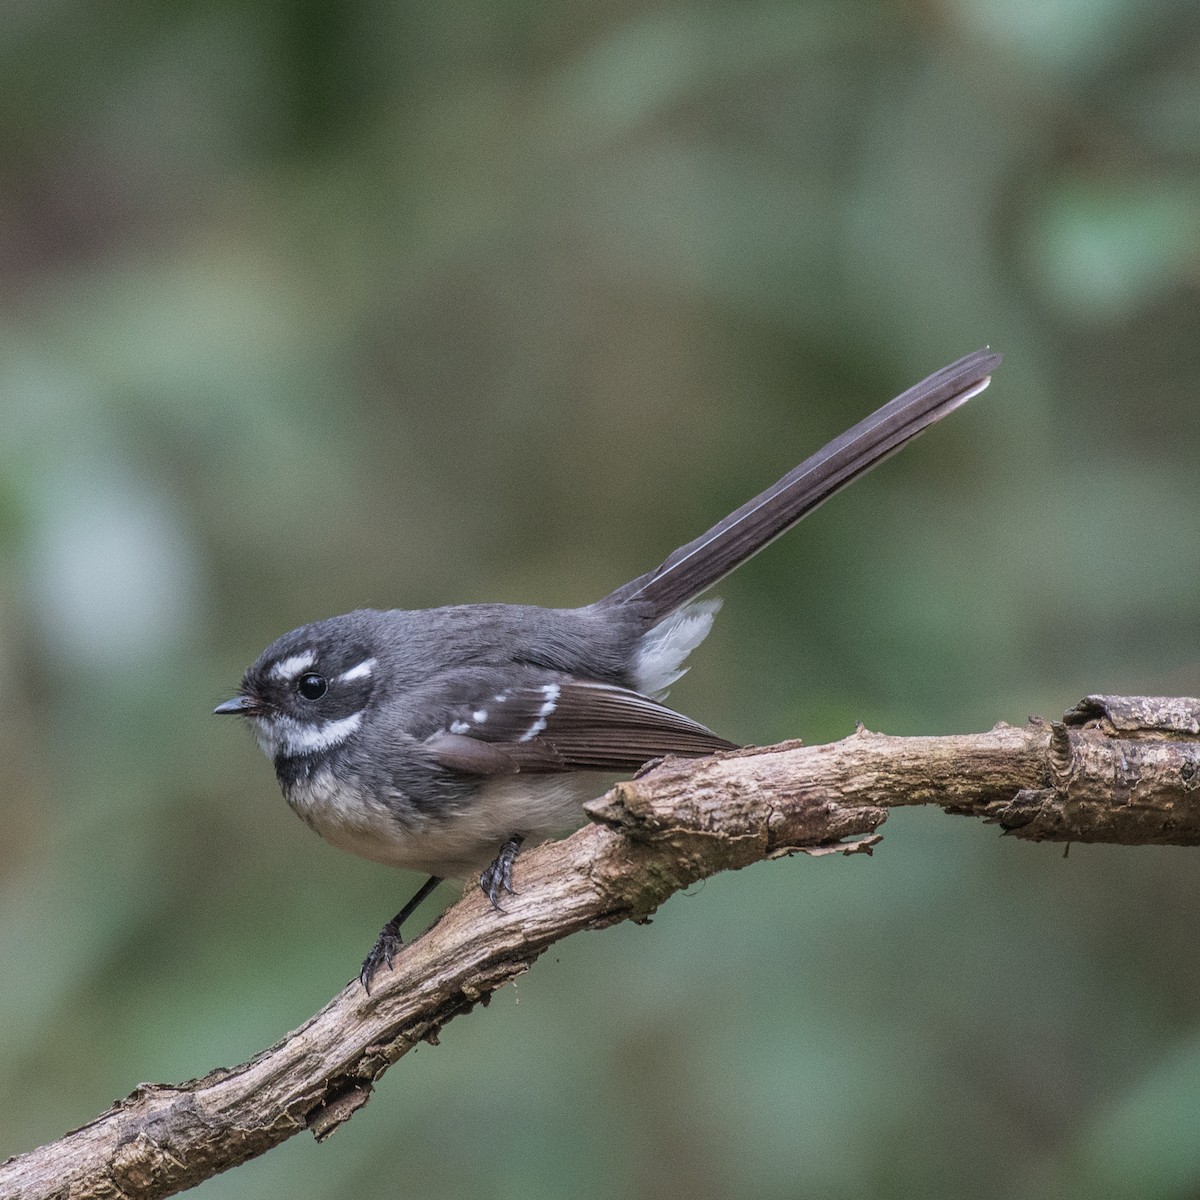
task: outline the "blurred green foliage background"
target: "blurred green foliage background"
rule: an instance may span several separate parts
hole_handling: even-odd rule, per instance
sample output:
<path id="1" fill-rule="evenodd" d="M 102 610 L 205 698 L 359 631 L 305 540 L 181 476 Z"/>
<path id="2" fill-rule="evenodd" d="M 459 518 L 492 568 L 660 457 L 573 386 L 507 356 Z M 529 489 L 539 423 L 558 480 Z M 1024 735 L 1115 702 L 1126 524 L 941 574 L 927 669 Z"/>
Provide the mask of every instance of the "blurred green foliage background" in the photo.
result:
<path id="1" fill-rule="evenodd" d="M 351 608 L 472 601 L 585 603 L 649 566 L 876 405 L 954 357 L 989 341 L 1008 356 L 991 390 L 727 582 L 722 620 L 672 701 L 733 739 L 840 738 L 856 721 L 896 734 L 966 731 L 1062 710 L 1090 691 L 1200 694 L 1197 618 L 1200 416 L 1200 8 L 1183 0 L 505 4 L 210 0 L 181 4 L 6 4 L 0 19 L 0 659 L 8 685 L 0 695 L 0 1157 L 59 1136 L 144 1080 L 174 1081 L 247 1058 L 301 1021 L 352 976 L 380 926 L 418 882 L 327 848 L 288 812 L 251 738 L 208 714 L 264 644 L 294 624 Z M 1181 850 L 1027 846 L 935 812 L 897 814 L 873 859 L 786 860 L 715 880 L 668 904 L 652 925 L 577 938 L 385 1078 L 371 1104 L 325 1147 L 304 1136 L 197 1191 L 205 1199 L 299 1197 L 1183 1197 L 1200 1193 L 1200 858 Z"/>

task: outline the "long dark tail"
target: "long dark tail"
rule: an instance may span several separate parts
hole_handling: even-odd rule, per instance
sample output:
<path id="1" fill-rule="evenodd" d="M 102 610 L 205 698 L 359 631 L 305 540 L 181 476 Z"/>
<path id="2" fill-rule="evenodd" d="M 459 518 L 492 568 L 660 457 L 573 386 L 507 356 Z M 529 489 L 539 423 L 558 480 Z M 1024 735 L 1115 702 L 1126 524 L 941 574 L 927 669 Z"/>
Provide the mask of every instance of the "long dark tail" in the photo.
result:
<path id="1" fill-rule="evenodd" d="M 602 604 L 618 604 L 636 600 L 651 603 L 656 621 L 708 589 L 837 492 L 984 389 L 1002 357 L 985 347 L 934 373 L 854 426 L 788 473 L 774 485 L 735 511 L 702 535 L 673 552 L 660 566 L 622 586 L 603 600 Z"/>

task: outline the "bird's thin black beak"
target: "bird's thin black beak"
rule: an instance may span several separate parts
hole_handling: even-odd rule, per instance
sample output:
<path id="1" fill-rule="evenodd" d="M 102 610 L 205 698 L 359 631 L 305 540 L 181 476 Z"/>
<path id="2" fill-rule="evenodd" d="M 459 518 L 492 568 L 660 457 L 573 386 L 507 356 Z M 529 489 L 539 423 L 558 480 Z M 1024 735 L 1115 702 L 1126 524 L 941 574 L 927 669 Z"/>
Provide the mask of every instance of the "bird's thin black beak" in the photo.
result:
<path id="1" fill-rule="evenodd" d="M 244 714 L 252 710 L 254 706 L 252 701 L 246 696 L 238 695 L 216 706 L 213 711 L 214 715 L 221 715 L 230 714 L 239 715 Z"/>

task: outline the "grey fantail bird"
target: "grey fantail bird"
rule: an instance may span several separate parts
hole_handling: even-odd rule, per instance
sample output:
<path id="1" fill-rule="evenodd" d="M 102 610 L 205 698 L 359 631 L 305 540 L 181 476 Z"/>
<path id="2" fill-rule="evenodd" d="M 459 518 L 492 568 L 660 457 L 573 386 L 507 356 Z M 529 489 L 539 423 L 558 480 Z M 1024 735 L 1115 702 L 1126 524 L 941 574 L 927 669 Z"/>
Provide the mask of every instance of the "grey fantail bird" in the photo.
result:
<path id="1" fill-rule="evenodd" d="M 663 755 L 703 756 L 735 745 L 659 702 L 667 687 L 683 673 L 683 662 L 708 633 L 720 603 L 696 598 L 836 492 L 985 388 L 1002 357 L 985 348 L 941 369 L 841 435 L 769 488 L 644 574 L 595 603 L 577 610 L 486 604 L 407 611 L 362 610 L 314 622 L 284 635 L 267 648 L 244 675 L 238 695 L 214 711 L 246 715 L 292 809 L 329 842 L 370 859 L 431 877 L 381 934 L 360 970 L 363 987 L 401 945 L 400 925 L 442 878 L 482 872 L 479 883 L 495 907 L 502 892 L 512 893 L 512 864 L 522 843 L 565 833 L 582 823 L 581 803 L 595 795 L 597 773 L 630 772 Z"/>

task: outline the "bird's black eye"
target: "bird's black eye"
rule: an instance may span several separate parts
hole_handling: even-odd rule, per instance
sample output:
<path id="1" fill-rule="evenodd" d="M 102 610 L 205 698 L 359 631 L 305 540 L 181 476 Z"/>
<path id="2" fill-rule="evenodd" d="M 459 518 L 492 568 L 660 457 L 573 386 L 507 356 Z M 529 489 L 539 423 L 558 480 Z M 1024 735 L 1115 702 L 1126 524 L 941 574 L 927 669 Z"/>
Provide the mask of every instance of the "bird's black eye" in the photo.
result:
<path id="1" fill-rule="evenodd" d="M 308 700 L 315 700 L 324 695 L 328 687 L 326 679 L 321 674 L 309 673 L 302 676 L 297 683 L 298 690 L 302 697 Z"/>

